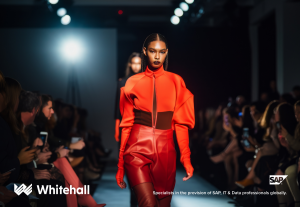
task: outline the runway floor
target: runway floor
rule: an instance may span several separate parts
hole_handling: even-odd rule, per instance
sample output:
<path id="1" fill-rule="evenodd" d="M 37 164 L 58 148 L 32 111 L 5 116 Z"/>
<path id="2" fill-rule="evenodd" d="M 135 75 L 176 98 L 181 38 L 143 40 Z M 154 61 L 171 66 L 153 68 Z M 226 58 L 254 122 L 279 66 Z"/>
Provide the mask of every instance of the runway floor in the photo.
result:
<path id="1" fill-rule="evenodd" d="M 179 193 L 174 195 L 173 196 L 171 206 L 174 207 L 197 207 L 201 206 L 206 207 L 232 207 L 236 205 L 227 202 L 230 201 L 234 201 L 226 195 L 186 195 L 190 192 L 207 192 L 220 191 L 198 175 L 194 175 L 193 178 L 185 182 L 181 180 L 185 175 L 185 171 L 177 169 L 176 182 L 174 193 Z M 98 185 L 93 196 L 97 203 L 106 203 L 108 207 L 130 207 L 129 196 L 130 192 L 128 188 L 121 190 L 116 183 L 115 178 L 115 173 L 117 172 L 117 168 L 116 164 L 112 165 L 108 164 L 105 169 L 101 179 L 93 182 Z M 183 196 L 182 192 L 187 194 Z M 125 183 L 128 183 L 127 179 Z"/>

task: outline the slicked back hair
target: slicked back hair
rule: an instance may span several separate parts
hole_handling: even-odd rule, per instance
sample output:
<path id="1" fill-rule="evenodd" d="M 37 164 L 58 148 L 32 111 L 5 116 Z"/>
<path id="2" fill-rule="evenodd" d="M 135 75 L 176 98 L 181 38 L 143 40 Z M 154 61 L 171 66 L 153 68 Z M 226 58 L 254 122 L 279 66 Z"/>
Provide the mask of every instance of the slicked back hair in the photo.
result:
<path id="1" fill-rule="evenodd" d="M 147 49 L 150 43 L 154 41 L 161 41 L 165 43 L 166 45 L 166 49 L 168 49 L 168 44 L 166 39 L 162 34 L 156 33 L 152 33 L 146 38 L 143 45 L 141 54 L 142 64 L 142 71 L 146 71 L 145 70 L 148 64 L 148 57 L 145 56 L 143 52 L 143 48 L 145 47 L 147 51 Z M 168 53 L 166 57 L 166 58 L 163 64 L 164 70 L 167 70 L 168 66 Z"/>

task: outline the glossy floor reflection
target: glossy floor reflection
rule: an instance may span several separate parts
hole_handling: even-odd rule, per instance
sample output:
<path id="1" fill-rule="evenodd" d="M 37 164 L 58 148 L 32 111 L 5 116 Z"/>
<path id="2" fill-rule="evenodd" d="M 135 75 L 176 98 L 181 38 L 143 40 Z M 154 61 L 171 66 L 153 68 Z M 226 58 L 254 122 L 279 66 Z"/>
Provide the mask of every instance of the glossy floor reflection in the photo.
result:
<path id="1" fill-rule="evenodd" d="M 188 195 L 188 192 L 206 192 L 219 191 L 216 188 L 197 175 L 196 175 L 191 179 L 185 182 L 181 180 L 185 176 L 185 172 L 181 170 L 177 170 L 176 180 L 176 184 L 174 192 L 179 194 L 173 195 L 171 206 L 174 207 L 197 207 L 201 206 L 210 207 L 232 207 L 235 205 L 227 202 L 233 200 L 224 195 Z M 120 189 L 117 185 L 115 179 L 115 175 L 117 171 L 117 165 L 115 164 L 112 165 L 108 164 L 101 179 L 102 180 L 97 181 L 98 185 L 96 190 L 93 196 L 97 203 L 106 203 L 108 207 L 130 207 L 129 196 L 130 191 L 127 189 Z M 125 183 L 128 183 L 127 179 Z M 186 193 L 186 195 L 183 194 Z"/>

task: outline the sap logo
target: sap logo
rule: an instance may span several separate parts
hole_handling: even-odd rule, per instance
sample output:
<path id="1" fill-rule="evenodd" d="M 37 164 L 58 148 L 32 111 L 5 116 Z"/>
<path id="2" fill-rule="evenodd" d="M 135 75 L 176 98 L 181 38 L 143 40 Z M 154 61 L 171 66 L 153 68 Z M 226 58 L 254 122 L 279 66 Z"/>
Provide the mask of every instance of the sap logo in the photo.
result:
<path id="1" fill-rule="evenodd" d="M 282 183 L 283 179 L 284 181 L 285 179 L 288 175 L 269 175 L 269 184 L 272 185 L 280 185 L 278 184 Z"/>
<path id="2" fill-rule="evenodd" d="M 30 184 L 27 188 L 26 185 L 23 184 L 18 187 L 15 183 L 14 185 L 14 191 L 18 196 L 24 192 L 27 196 L 32 193 L 32 184 Z"/>

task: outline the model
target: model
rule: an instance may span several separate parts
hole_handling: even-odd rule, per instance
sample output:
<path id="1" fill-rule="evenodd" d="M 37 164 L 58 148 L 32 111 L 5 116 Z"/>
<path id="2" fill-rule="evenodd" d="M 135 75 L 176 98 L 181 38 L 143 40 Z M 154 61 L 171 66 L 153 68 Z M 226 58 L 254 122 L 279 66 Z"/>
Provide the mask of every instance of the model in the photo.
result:
<path id="1" fill-rule="evenodd" d="M 116 102 L 115 107 L 115 139 L 119 144 L 119 150 L 120 146 L 120 138 L 119 140 L 120 132 L 119 126 L 122 117 L 121 116 L 119 107 L 120 99 L 120 89 L 125 86 L 125 84 L 128 78 L 135 74 L 139 73 L 141 70 L 141 54 L 139 53 L 133 52 L 128 59 L 125 72 L 125 77 L 120 79 L 119 80 L 118 82 Z M 137 200 L 131 187 L 130 190 L 130 207 L 137 207 L 138 205 Z"/>
<path id="2" fill-rule="evenodd" d="M 120 110 L 122 117 L 120 127 L 122 127 L 121 144 L 119 155 L 118 171 L 116 177 L 117 182 L 120 188 L 126 188 L 126 184 L 123 179 L 125 171 L 131 186 L 135 193 L 140 207 L 151 206 L 156 206 L 165 207 L 170 206 L 173 191 L 175 186 L 176 166 L 176 153 L 173 138 L 173 130 L 175 130 L 181 156 L 180 160 L 185 168 L 187 176 L 182 179 L 185 181 L 191 178 L 194 170 L 191 164 L 190 158 L 189 139 L 188 130 L 193 128 L 195 123 L 194 108 L 194 98 L 192 93 L 187 89 L 183 80 L 179 75 L 166 71 L 168 66 L 168 45 L 164 36 L 160 34 L 156 33 L 148 36 L 143 44 L 142 53 L 142 73 L 131 76 L 127 81 L 124 87 L 121 88 L 120 101 Z"/>

